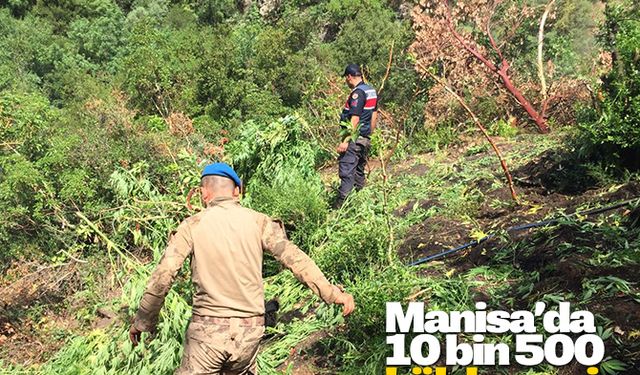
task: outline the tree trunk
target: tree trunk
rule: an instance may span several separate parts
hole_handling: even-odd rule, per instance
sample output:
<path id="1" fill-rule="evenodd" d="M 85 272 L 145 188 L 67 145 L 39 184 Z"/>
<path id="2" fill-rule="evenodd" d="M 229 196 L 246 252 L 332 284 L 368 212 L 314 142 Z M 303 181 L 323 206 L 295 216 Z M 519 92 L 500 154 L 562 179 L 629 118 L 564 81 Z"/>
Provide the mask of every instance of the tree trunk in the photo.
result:
<path id="1" fill-rule="evenodd" d="M 546 122 L 546 121 L 540 113 L 538 113 L 524 96 L 515 86 L 509 77 L 507 71 L 502 71 L 507 69 L 500 69 L 497 73 L 501 79 L 506 89 L 512 94 L 527 113 L 530 117 L 536 124 L 541 133 L 549 133 L 550 130 Z"/>
<path id="2" fill-rule="evenodd" d="M 546 5 L 545 10 L 541 18 L 539 26 L 538 39 L 537 58 L 538 76 L 540 81 L 542 102 L 541 115 L 544 119 L 547 108 L 549 102 L 546 81 L 544 69 L 543 56 L 544 27 L 549 14 L 554 4 L 555 0 L 550 0 L 548 4 Z"/>

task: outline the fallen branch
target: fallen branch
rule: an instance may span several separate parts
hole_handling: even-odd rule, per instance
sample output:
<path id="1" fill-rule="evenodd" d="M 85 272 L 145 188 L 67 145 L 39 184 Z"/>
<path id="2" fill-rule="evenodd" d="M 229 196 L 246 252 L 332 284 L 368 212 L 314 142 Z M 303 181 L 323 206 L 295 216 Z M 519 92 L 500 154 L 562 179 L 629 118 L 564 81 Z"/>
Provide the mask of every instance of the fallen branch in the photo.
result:
<path id="1" fill-rule="evenodd" d="M 65 250 L 63 249 L 62 249 L 58 252 L 62 253 L 74 261 L 80 263 L 89 263 L 85 260 L 83 260 L 75 257 Z"/>
<path id="2" fill-rule="evenodd" d="M 425 288 L 427 289 L 423 289 L 405 298 L 405 301 L 415 301 L 415 299 L 419 296 L 431 291 L 431 288 Z"/>
<path id="3" fill-rule="evenodd" d="M 77 210 L 76 215 L 86 223 L 104 243 L 106 245 L 109 258 L 113 267 L 113 261 L 111 255 L 111 250 L 114 250 L 131 268 L 135 269 L 138 273 L 143 274 L 139 267 L 143 264 L 129 252 L 129 256 L 123 252 L 127 251 L 123 249 L 107 237 L 107 235 L 98 228 L 97 225 L 90 220 L 81 212 Z M 132 257 L 135 261 L 135 262 L 131 260 Z"/>
<path id="4" fill-rule="evenodd" d="M 14 142 L 2 142 L 0 143 L 0 147 L 8 147 L 20 145 L 22 144 L 22 142 L 18 142 L 16 141 Z"/>

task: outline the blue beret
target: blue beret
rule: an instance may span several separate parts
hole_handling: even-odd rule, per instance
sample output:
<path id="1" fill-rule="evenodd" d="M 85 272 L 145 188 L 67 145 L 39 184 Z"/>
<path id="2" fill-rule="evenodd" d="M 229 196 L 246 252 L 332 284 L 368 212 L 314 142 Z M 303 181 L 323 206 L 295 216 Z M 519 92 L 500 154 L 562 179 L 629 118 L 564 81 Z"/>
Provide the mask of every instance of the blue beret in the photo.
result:
<path id="1" fill-rule="evenodd" d="M 205 167 L 202 172 L 201 178 L 209 175 L 213 175 L 225 177 L 233 180 L 236 186 L 241 187 L 242 183 L 239 177 L 236 173 L 228 164 L 219 162 L 220 163 L 216 163 L 210 164 Z"/>

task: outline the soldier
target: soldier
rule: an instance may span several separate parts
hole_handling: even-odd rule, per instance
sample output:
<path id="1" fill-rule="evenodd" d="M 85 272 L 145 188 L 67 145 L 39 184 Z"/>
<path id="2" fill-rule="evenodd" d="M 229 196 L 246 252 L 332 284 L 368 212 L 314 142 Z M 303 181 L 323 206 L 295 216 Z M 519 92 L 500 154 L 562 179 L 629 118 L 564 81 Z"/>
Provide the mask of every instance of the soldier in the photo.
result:
<path id="1" fill-rule="evenodd" d="M 286 238 L 282 225 L 263 214 L 241 206 L 238 202 L 241 181 L 231 167 L 223 163 L 215 163 L 205 167 L 202 173 L 201 184 L 202 198 L 207 207 L 201 212 L 184 220 L 179 226 L 149 281 L 130 331 L 130 339 L 136 346 L 142 333 L 155 331 L 160 309 L 177 273 L 187 257 L 191 258 L 192 281 L 195 287 L 191 320 L 185 335 L 184 352 L 177 374 L 211 373 L 216 374 L 257 374 L 256 360 L 259 344 L 264 332 L 264 314 L 265 310 L 262 271 L 263 250 L 269 251 L 325 302 L 343 305 L 343 315 L 349 315 L 355 308 L 353 297 L 328 281 L 312 259 Z"/>
<path id="2" fill-rule="evenodd" d="M 365 186 L 365 169 L 370 143 L 370 137 L 375 129 L 377 117 L 377 94 L 375 89 L 363 82 L 361 70 L 357 64 L 350 64 L 346 67 L 343 75 L 348 86 L 352 89 L 340 117 L 343 136 L 337 150 L 339 154 L 339 176 L 341 180 L 336 201 L 334 207 L 339 208 L 355 185 L 358 190 Z M 357 139 L 351 135 L 357 131 Z"/>

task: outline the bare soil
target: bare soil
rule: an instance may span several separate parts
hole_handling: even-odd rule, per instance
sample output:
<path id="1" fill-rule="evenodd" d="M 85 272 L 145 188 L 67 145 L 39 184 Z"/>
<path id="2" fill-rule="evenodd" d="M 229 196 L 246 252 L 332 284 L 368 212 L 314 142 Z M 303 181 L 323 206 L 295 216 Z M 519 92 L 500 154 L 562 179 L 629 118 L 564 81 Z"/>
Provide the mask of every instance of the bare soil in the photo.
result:
<path id="1" fill-rule="evenodd" d="M 302 375 L 333 374 L 336 369 L 327 369 L 327 359 L 324 354 L 320 341 L 329 335 L 325 331 L 320 331 L 312 334 L 291 350 L 289 358 L 276 369 L 284 374 L 289 370 L 291 374 Z"/>
<path id="2" fill-rule="evenodd" d="M 119 319 L 118 315 L 102 308 L 98 310 L 95 316 L 79 319 L 78 311 L 87 308 L 85 299 L 75 294 L 83 289 L 81 272 L 91 265 L 71 261 L 60 264 L 50 265 L 34 262 L 27 262 L 16 260 L 7 268 L 7 272 L 0 279 L 0 360 L 10 364 L 28 366 L 45 362 L 65 344 L 65 337 L 71 333 L 79 334 L 88 329 L 105 327 Z M 103 290 L 98 292 L 108 300 L 116 297 L 120 293 L 118 288 L 107 287 L 106 281 Z"/>
<path id="3" fill-rule="evenodd" d="M 77 325 L 73 318 L 64 314 L 60 314 L 53 309 L 46 308 L 39 314 L 36 321 L 34 314 L 28 314 L 30 308 L 37 305 L 57 306 L 65 299 L 65 289 L 75 287 L 78 282 L 78 277 L 76 264 L 72 263 L 48 266 L 31 262 L 26 263 L 14 262 L 0 284 L 0 358 L 10 363 L 26 365 L 42 362 L 61 347 L 64 341 L 53 338 L 51 333 L 57 329 L 74 329 Z"/>

